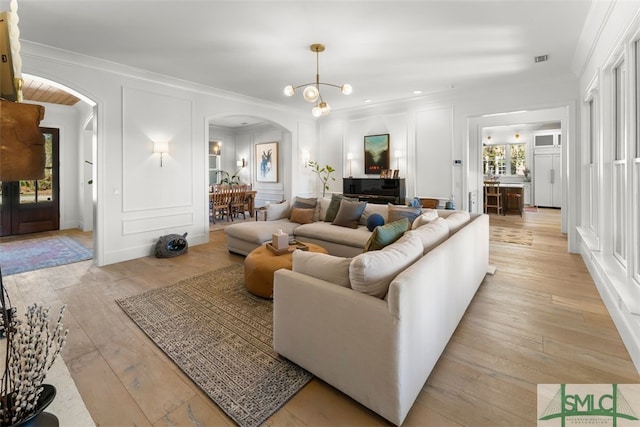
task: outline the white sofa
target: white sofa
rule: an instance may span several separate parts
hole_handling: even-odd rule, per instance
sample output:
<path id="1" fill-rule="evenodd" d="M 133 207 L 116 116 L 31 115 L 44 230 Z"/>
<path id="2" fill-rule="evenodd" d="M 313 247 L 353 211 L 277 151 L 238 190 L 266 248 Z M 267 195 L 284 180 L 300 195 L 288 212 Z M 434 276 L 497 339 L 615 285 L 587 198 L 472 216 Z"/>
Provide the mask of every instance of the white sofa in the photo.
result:
<path id="1" fill-rule="evenodd" d="M 393 278 L 383 299 L 297 271 L 294 255 L 294 271 L 281 269 L 276 272 L 274 278 L 274 350 L 343 392 L 396 425 L 401 425 L 487 272 L 489 255 L 489 219 L 487 215 L 472 215 L 469 222 L 403 270 Z M 400 245 L 399 241 L 389 246 Z"/>

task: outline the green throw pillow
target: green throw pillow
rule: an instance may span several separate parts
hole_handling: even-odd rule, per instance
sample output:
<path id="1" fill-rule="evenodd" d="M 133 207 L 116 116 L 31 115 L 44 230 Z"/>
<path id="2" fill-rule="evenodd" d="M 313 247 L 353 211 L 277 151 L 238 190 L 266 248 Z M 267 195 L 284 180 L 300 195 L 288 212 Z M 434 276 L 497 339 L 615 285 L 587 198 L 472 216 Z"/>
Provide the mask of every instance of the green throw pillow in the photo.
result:
<path id="1" fill-rule="evenodd" d="M 328 207 L 326 212 L 324 221 L 328 222 L 332 222 L 334 220 L 340 206 L 340 203 L 342 199 L 342 194 L 332 194 L 331 201 Z"/>
<path id="2" fill-rule="evenodd" d="M 399 220 L 382 226 L 377 226 L 372 233 L 364 248 L 364 252 L 376 250 L 379 250 L 399 239 L 410 227 L 409 219 L 403 218 Z"/>

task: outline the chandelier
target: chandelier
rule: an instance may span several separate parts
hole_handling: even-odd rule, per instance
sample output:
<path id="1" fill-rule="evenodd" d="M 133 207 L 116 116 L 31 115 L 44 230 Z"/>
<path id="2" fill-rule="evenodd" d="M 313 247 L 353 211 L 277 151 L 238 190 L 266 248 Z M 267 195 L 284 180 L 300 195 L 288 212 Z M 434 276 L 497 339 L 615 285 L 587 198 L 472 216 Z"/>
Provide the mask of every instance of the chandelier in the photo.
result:
<path id="1" fill-rule="evenodd" d="M 352 93 L 352 87 L 350 84 L 338 85 L 328 83 L 320 82 L 319 71 L 319 53 L 325 51 L 325 46 L 321 44 L 313 44 L 309 47 L 311 51 L 316 53 L 316 78 L 315 82 L 307 83 L 296 86 L 289 85 L 284 88 L 284 94 L 287 96 L 293 96 L 296 90 L 302 87 L 305 87 L 303 94 L 304 99 L 311 103 L 315 103 L 315 105 L 312 109 L 312 115 L 315 117 L 325 116 L 329 114 L 331 108 L 328 103 L 324 100 L 320 91 L 320 85 L 324 85 L 339 88 L 344 95 L 348 95 Z"/>

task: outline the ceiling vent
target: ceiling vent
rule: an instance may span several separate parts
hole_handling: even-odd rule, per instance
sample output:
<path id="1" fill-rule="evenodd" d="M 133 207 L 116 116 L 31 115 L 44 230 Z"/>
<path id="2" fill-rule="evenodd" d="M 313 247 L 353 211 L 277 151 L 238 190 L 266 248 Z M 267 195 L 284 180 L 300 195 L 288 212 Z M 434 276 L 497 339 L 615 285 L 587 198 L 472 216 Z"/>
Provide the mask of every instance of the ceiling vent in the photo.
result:
<path id="1" fill-rule="evenodd" d="M 544 62 L 548 60 L 548 55 L 540 55 L 542 56 L 538 56 L 534 57 L 534 59 L 535 63 Z"/>

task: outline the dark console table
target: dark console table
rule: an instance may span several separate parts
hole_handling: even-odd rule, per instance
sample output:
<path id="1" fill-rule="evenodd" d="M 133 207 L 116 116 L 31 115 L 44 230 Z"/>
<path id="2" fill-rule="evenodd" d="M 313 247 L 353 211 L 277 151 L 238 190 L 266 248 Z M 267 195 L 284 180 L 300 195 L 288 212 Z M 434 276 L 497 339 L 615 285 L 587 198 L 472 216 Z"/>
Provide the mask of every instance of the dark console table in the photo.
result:
<path id="1" fill-rule="evenodd" d="M 361 201 L 365 201 L 371 203 L 384 204 L 388 203 L 397 204 L 405 204 L 406 192 L 404 178 L 393 179 L 371 178 L 343 178 L 343 194 L 347 197 L 357 198 Z"/>

